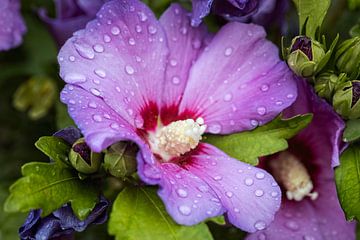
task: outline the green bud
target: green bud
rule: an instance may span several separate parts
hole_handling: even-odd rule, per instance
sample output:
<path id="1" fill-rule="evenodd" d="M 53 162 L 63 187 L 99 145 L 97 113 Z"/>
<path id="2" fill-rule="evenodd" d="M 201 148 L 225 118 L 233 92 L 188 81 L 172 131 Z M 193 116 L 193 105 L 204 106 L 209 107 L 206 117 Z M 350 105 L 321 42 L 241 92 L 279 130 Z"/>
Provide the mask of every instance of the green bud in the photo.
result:
<path id="1" fill-rule="evenodd" d="M 346 73 L 349 77 L 349 78 L 354 79 L 358 78 L 360 73 L 360 37 L 355 37 L 350 39 L 349 39 L 340 44 L 336 51 L 335 58 L 336 66 L 339 71 L 342 72 Z"/>
<path id="2" fill-rule="evenodd" d="M 317 94 L 321 97 L 326 99 L 329 101 L 331 100 L 335 90 L 338 85 L 346 81 L 347 79 L 346 74 L 343 73 L 338 76 L 332 71 L 328 71 L 319 75 L 315 80 L 315 90 Z"/>
<path id="3" fill-rule="evenodd" d="M 289 53 L 287 57 L 287 61 L 289 66 L 296 75 L 307 78 L 313 76 L 322 69 L 318 65 L 325 55 L 325 51 L 320 43 L 305 36 L 298 36 L 292 40 L 292 44 L 289 50 Z"/>
<path id="4" fill-rule="evenodd" d="M 31 119 L 36 120 L 46 115 L 49 110 L 52 106 L 54 102 L 56 93 L 57 92 L 55 83 L 49 78 L 45 77 L 33 77 L 23 83 L 22 83 L 16 91 L 14 95 L 13 104 L 16 109 L 20 111 L 27 111 L 28 109 L 28 114 Z"/>
<path id="5" fill-rule="evenodd" d="M 353 80 L 355 81 L 350 81 L 340 84 L 337 88 L 335 94 L 333 98 L 333 105 L 336 112 L 340 114 L 343 118 L 348 119 L 356 119 L 360 117 L 360 100 L 359 102 L 360 94 L 360 81 L 358 80 Z"/>
<path id="6" fill-rule="evenodd" d="M 102 154 L 91 151 L 87 144 L 85 142 L 83 138 L 81 138 L 76 141 L 73 145 L 71 151 L 70 149 L 69 158 L 72 165 L 78 172 L 86 174 L 89 174 L 97 172 L 101 164 L 102 158 Z"/>
<path id="7" fill-rule="evenodd" d="M 114 144 L 106 151 L 104 159 L 104 166 L 107 171 L 112 175 L 116 177 L 121 177 L 129 176 L 136 172 L 137 167 L 136 156 L 138 149 L 136 145 L 130 142 L 119 142 Z"/>

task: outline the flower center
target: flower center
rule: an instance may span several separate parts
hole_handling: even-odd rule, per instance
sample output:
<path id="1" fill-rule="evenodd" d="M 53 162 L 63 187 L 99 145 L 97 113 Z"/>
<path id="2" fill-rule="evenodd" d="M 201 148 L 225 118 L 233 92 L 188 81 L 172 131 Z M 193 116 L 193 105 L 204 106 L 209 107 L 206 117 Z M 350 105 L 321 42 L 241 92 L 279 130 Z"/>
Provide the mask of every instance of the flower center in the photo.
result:
<path id="1" fill-rule="evenodd" d="M 280 153 L 277 158 L 272 160 L 270 163 L 270 168 L 275 178 L 278 182 L 282 184 L 286 191 L 286 195 L 289 200 L 301 201 L 305 197 L 307 196 L 314 200 L 318 197 L 318 192 L 311 192 L 313 189 L 313 184 L 311 180 L 310 176 L 306 168 L 296 156 L 287 151 Z"/>
<path id="2" fill-rule="evenodd" d="M 178 157 L 183 154 L 193 149 L 197 146 L 199 142 L 202 138 L 202 134 L 206 131 L 206 125 L 204 125 L 204 121 L 202 118 L 198 118 L 195 122 L 193 119 L 180 120 L 172 122 L 166 126 L 162 126 L 158 127 L 155 133 L 149 133 L 149 142 L 153 153 L 160 155 L 164 161 L 168 161 L 174 157 Z"/>

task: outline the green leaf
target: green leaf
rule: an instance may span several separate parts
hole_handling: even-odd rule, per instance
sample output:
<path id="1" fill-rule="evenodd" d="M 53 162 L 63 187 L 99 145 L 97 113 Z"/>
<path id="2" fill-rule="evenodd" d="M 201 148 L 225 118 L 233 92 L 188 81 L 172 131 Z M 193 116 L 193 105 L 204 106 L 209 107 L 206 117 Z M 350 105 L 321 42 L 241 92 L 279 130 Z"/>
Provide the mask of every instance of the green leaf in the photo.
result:
<path id="1" fill-rule="evenodd" d="M 62 139 L 57 137 L 51 136 L 44 136 L 39 138 L 39 139 L 35 144 L 36 147 L 46 155 L 53 160 L 58 163 L 65 163 L 65 164 L 70 166 L 68 156 L 69 152 L 71 148 L 68 143 L 67 143 Z"/>
<path id="2" fill-rule="evenodd" d="M 335 176 L 337 191 L 340 203 L 345 213 L 347 220 L 351 220 L 355 219 L 359 221 L 360 219 L 360 162 L 360 150 L 359 146 L 351 146 L 341 155 L 340 160 L 340 165 L 335 170 Z"/>
<path id="3" fill-rule="evenodd" d="M 5 203 L 5 211 L 10 212 L 25 212 L 34 209 L 40 208 L 43 210 L 42 215 L 45 216 L 59 208 L 64 204 L 70 202 L 73 210 L 75 214 L 79 219 L 84 220 L 94 207 L 98 199 L 98 193 L 95 182 L 89 181 L 81 181 L 78 177 L 76 172 L 67 168 L 60 168 L 57 164 L 32 162 L 24 165 L 22 168 L 23 177 L 17 180 L 10 188 L 10 194 Z"/>
<path id="4" fill-rule="evenodd" d="M 289 119 L 282 119 L 279 117 L 267 124 L 259 127 L 251 131 L 246 131 L 229 135 L 206 135 L 204 141 L 209 143 L 217 147 L 232 157 L 253 165 L 258 165 L 258 157 L 269 155 L 286 149 L 288 146 L 286 139 L 289 139 L 294 136 L 309 124 L 312 119 L 312 114 L 306 114 L 304 115 L 299 115 Z"/>
<path id="5" fill-rule="evenodd" d="M 352 120 L 348 120 L 346 123 L 346 127 L 343 136 L 343 140 L 346 142 L 351 142 L 357 140 L 360 136 L 360 119 L 354 119 Z"/>
<path id="6" fill-rule="evenodd" d="M 324 19 L 331 2 L 330 0 L 293 0 L 293 1 L 296 6 L 299 18 L 299 31 L 305 27 L 305 32 L 306 36 L 310 37 L 314 39 L 315 39 L 315 35 L 318 28 L 320 28 Z"/>
<path id="7" fill-rule="evenodd" d="M 223 215 L 221 215 L 216 217 L 210 218 L 207 220 L 213 222 L 219 225 L 225 225 L 226 223 L 225 219 Z"/>
<path id="8" fill-rule="evenodd" d="M 176 224 L 169 215 L 168 215 L 162 202 L 156 194 L 156 189 L 151 187 L 128 187 L 118 195 L 113 205 L 113 208 L 110 217 L 108 230 L 111 235 L 115 235 L 117 240 L 123 239 L 130 240 L 181 240 L 186 239 L 207 240 L 211 240 L 212 237 L 207 227 L 204 223 L 189 227 Z"/>

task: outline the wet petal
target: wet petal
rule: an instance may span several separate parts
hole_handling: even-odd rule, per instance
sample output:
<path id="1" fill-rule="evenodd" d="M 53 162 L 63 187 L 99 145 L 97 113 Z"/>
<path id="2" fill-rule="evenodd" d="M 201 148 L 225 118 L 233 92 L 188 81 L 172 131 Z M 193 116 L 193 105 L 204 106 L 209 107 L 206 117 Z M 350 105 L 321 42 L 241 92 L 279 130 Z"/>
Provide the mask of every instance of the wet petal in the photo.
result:
<path id="1" fill-rule="evenodd" d="M 189 78 L 180 107 L 180 112 L 195 111 L 197 116 L 203 117 L 208 126 L 207 131 L 215 134 L 220 133 L 225 134 L 252 129 L 271 120 L 296 99 L 296 84 L 291 73 L 286 64 L 279 59 L 277 47 L 265 39 L 265 33 L 262 27 L 251 24 L 229 23 L 219 31 L 191 69 Z"/>
<path id="2" fill-rule="evenodd" d="M 0 0 L 0 51 L 7 50 L 19 46 L 22 42 L 22 37 L 26 31 L 26 27 L 23 19 L 20 13 L 20 0 Z"/>
<path id="3" fill-rule="evenodd" d="M 194 26 L 199 26 L 201 23 L 203 18 L 207 16 L 210 12 L 213 1 L 214 0 L 193 0 L 192 3 L 192 9 L 193 7 L 192 14 L 192 20 L 191 24 Z"/>
<path id="4" fill-rule="evenodd" d="M 275 213 L 280 207 L 281 194 L 280 189 L 271 175 L 265 171 L 249 165 L 229 157 L 224 153 L 212 146 L 207 144 L 200 144 L 201 152 L 198 154 L 191 156 L 191 161 L 183 167 L 193 174 L 197 176 L 207 183 L 217 195 L 226 211 L 227 216 L 230 222 L 237 227 L 248 232 L 253 232 L 264 229 L 273 220 Z"/>
<path id="5" fill-rule="evenodd" d="M 205 26 L 203 25 L 196 28 L 191 27 L 189 13 L 178 4 L 172 4 L 160 18 L 160 22 L 164 29 L 168 40 L 169 50 L 170 51 L 166 69 L 166 77 L 164 89 L 162 97 L 163 103 L 163 107 L 172 107 L 177 106 L 180 100 L 187 82 L 190 68 L 199 55 L 203 50 L 209 35 Z"/>
<path id="6" fill-rule="evenodd" d="M 114 143 L 121 140 L 132 140 L 136 142 L 140 141 L 138 136 L 134 133 L 134 128 L 130 125 L 105 103 L 102 98 L 93 96 L 92 94 L 74 85 L 66 85 L 61 94 L 61 101 L 68 105 L 68 109 L 69 113 L 85 137 L 87 143 L 94 152 L 99 152 Z"/>
<path id="7" fill-rule="evenodd" d="M 302 239 L 306 240 L 319 239 L 334 239 L 355 240 L 355 223 L 346 222 L 345 217 L 338 201 L 334 182 L 329 181 L 322 186 L 318 199 L 314 201 L 308 199 L 298 202 L 284 199 L 280 211 L 275 215 L 275 219 L 267 229 L 250 235 L 245 239 L 249 240 L 268 239 L 284 240 L 293 239 Z"/>
<path id="8" fill-rule="evenodd" d="M 58 58 L 60 66 L 60 76 L 68 83 L 80 86 L 96 97 L 101 97 L 113 109 L 131 124 L 141 129 L 143 122 L 140 112 L 149 102 L 159 103 L 160 99 L 164 77 L 167 49 L 165 35 L 159 23 L 149 8 L 141 2 L 125 0 L 126 1 L 112 1 L 105 4 L 98 13 L 96 19 L 88 23 L 86 28 L 75 33 L 73 37 L 67 41 L 60 51 Z"/>

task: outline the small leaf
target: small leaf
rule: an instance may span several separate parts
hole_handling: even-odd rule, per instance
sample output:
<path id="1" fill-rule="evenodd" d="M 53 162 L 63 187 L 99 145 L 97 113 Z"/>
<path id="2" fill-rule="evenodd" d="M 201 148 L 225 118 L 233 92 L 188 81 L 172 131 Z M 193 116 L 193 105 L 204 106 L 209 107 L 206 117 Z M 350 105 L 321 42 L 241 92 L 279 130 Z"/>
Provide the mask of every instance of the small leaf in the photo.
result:
<path id="1" fill-rule="evenodd" d="M 221 215 L 216 217 L 210 218 L 206 221 L 210 221 L 215 223 L 219 225 L 225 225 L 226 223 L 225 219 L 223 215 Z"/>
<path id="2" fill-rule="evenodd" d="M 348 120 L 346 123 L 346 127 L 343 136 L 343 140 L 346 142 L 351 142 L 357 140 L 359 137 L 360 139 L 360 119 L 354 119 L 352 120 Z"/>
<path id="3" fill-rule="evenodd" d="M 35 144 L 36 147 L 51 159 L 58 163 L 65 163 L 65 164 L 70 166 L 68 157 L 69 151 L 70 153 L 71 146 L 62 139 L 57 137 L 51 136 L 43 136 L 45 137 L 40 137 L 38 141 Z"/>
<path id="4" fill-rule="evenodd" d="M 32 162 L 24 165 L 22 168 L 23 177 L 17 180 L 10 188 L 10 194 L 5 203 L 5 211 L 12 212 L 25 212 L 34 209 L 42 208 L 44 217 L 59 208 L 64 204 L 70 202 L 74 212 L 79 219 L 84 220 L 94 207 L 98 199 L 98 193 L 95 182 L 90 181 L 82 181 L 77 177 L 77 173 L 67 168 L 60 168 L 57 164 Z"/>
<path id="5" fill-rule="evenodd" d="M 360 162 L 360 150 L 359 146 L 352 146 L 343 153 L 340 158 L 340 165 L 335 170 L 335 176 L 337 191 L 340 203 L 345 213 L 347 220 L 351 220 L 355 219 L 359 221 L 360 219 Z"/>
<path id="6" fill-rule="evenodd" d="M 279 117 L 267 124 L 259 127 L 251 131 L 246 131 L 229 135 L 206 135 L 205 141 L 217 147 L 232 157 L 256 166 L 258 163 L 257 157 L 269 155 L 286 149 L 288 146 L 286 139 L 289 139 L 294 136 L 309 124 L 312 119 L 312 114 L 306 114 L 304 115 L 299 115 L 289 119 L 282 119 Z"/>
<path id="7" fill-rule="evenodd" d="M 206 224 L 202 223 L 194 226 L 182 226 L 175 223 L 169 215 L 168 215 L 162 202 L 156 194 L 156 189 L 151 187 L 128 187 L 119 194 L 113 205 L 113 208 L 110 217 L 108 230 L 111 235 L 115 235 L 117 240 L 123 239 L 132 240 L 181 240 L 185 239 L 208 240 L 212 240 L 212 237 Z"/>
<path id="8" fill-rule="evenodd" d="M 310 37 L 314 39 L 315 39 L 315 35 L 318 28 L 320 28 L 325 17 L 331 1 L 329 0 L 293 0 L 293 1 L 296 6 L 299 18 L 299 32 L 305 25 L 305 32 L 306 36 Z"/>

